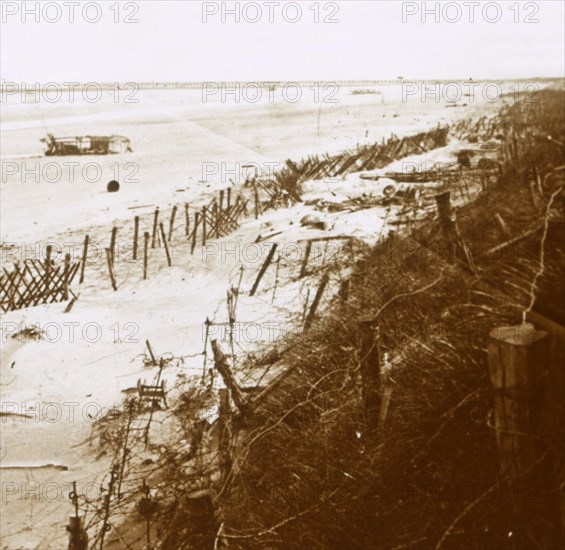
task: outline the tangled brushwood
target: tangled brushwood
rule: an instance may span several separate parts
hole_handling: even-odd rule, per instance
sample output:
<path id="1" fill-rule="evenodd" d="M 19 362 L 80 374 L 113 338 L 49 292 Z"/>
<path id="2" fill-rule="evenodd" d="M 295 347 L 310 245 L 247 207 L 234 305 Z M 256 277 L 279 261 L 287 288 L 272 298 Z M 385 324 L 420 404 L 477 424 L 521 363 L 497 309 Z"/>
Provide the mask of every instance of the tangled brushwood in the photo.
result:
<path id="1" fill-rule="evenodd" d="M 533 102 L 504 107 L 495 119 L 451 129 L 469 141 L 500 136 L 502 152 L 498 176 L 483 183 L 474 199 L 450 211 L 448 182 L 437 194 L 439 219 L 428 219 L 382 238 L 372 250 L 352 256 L 347 291 L 337 294 L 333 306 L 301 334 L 288 334 L 272 351 L 244 366 L 260 380 L 270 368 L 277 372 L 264 387 L 238 389 L 229 371 L 229 359 L 213 341 L 214 362 L 228 388 L 216 394 L 209 380 L 180 380 L 172 411 L 177 428 L 152 445 L 159 458 L 144 463 L 143 479 L 158 489 L 156 495 L 133 493 L 131 503 L 141 498 L 153 528 L 153 547 L 170 550 L 189 549 L 301 550 L 306 549 L 509 549 L 563 547 L 565 531 L 565 381 L 561 370 L 554 368 L 565 360 L 562 327 L 565 322 L 565 169 L 563 161 L 565 117 L 562 91 L 544 91 Z M 540 379 L 528 408 L 535 431 L 536 458 L 514 476 L 501 470 L 500 427 L 493 403 L 500 397 L 490 381 L 488 348 L 493 328 L 523 325 L 541 319 L 558 328 L 551 336 L 547 373 L 540 364 Z M 130 514 L 125 525 L 144 535 Z"/>

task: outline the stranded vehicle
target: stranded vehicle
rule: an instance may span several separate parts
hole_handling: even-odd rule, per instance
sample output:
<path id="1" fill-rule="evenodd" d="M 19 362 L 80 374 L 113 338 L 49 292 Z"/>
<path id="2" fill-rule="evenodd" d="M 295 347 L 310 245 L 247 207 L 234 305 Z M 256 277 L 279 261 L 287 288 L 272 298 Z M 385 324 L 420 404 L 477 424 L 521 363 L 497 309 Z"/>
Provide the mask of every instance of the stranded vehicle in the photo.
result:
<path id="1" fill-rule="evenodd" d="M 110 136 L 93 136 L 63 137 L 57 138 L 49 133 L 46 138 L 42 138 L 40 141 L 46 144 L 47 148 L 45 152 L 45 156 L 61 156 L 72 155 L 95 154 L 115 154 L 128 152 L 132 152 L 130 141 L 127 137 L 114 135 Z"/>

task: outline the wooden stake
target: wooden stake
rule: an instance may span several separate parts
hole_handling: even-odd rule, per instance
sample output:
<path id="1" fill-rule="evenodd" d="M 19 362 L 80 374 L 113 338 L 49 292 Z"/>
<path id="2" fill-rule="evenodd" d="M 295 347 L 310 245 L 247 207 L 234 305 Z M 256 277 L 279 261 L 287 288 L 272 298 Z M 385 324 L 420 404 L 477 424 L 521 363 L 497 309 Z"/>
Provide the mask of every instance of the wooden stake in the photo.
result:
<path id="1" fill-rule="evenodd" d="M 63 299 L 68 301 L 69 297 L 69 282 L 70 270 L 71 254 L 67 253 L 64 260 L 64 272 L 63 295 Z"/>
<path id="2" fill-rule="evenodd" d="M 259 215 L 260 204 L 259 201 L 259 195 L 258 190 L 256 185 L 254 185 L 254 204 L 255 210 L 254 208 L 255 219 L 258 219 Z"/>
<path id="3" fill-rule="evenodd" d="M 229 391 L 226 387 L 219 390 L 219 409 L 218 413 L 219 425 L 219 440 L 218 444 L 220 457 L 220 476 L 221 480 L 220 485 L 223 485 L 231 470 L 232 462 L 230 451 L 230 439 L 231 417 L 231 412 L 229 396 Z"/>
<path id="4" fill-rule="evenodd" d="M 258 275 L 251 290 L 250 296 L 254 296 L 255 293 L 263 276 L 271 262 L 278 245 L 278 243 L 274 243 L 270 250 L 268 255 L 262 266 Z"/>
<path id="5" fill-rule="evenodd" d="M 134 229 L 133 250 L 133 260 L 137 260 L 138 244 L 139 222 L 139 216 L 135 216 L 134 221 Z"/>
<path id="6" fill-rule="evenodd" d="M 163 223 L 160 223 L 159 225 L 161 237 L 162 239 L 166 254 L 168 266 L 171 267 L 171 259 L 170 255 L 167 241 L 165 237 L 165 235 Z"/>
<path id="7" fill-rule="evenodd" d="M 230 391 L 235 405 L 242 416 L 245 417 L 248 411 L 248 407 L 244 400 L 242 395 L 236 383 L 228 363 L 227 358 L 221 349 L 216 339 L 213 339 L 211 344 L 214 355 L 215 366 L 222 378 L 226 386 Z"/>
<path id="8" fill-rule="evenodd" d="M 312 242 L 311 240 L 308 240 L 306 245 L 306 249 L 304 257 L 302 263 L 299 277 L 302 278 L 306 275 L 306 271 L 309 258 L 311 252 Z"/>
<path id="9" fill-rule="evenodd" d="M 224 197 L 224 190 L 220 190 L 219 199 L 219 214 L 221 215 L 223 211 Z"/>
<path id="10" fill-rule="evenodd" d="M 113 268 L 112 258 L 112 254 L 110 248 L 105 248 L 107 260 L 109 274 L 113 290 L 116 291 L 117 289 L 114 273 Z"/>
<path id="11" fill-rule="evenodd" d="M 112 265 L 113 267 L 115 264 L 115 249 L 117 233 L 117 227 L 113 227 L 112 229 L 111 236 L 110 249 Z"/>
<path id="12" fill-rule="evenodd" d="M 215 237 L 219 239 L 220 233 L 220 217 L 221 217 L 219 209 L 218 204 L 215 200 L 212 207 L 212 219 L 214 220 L 215 228 Z"/>
<path id="13" fill-rule="evenodd" d="M 190 222 L 189 207 L 188 203 L 185 203 L 184 207 L 185 217 L 185 235 L 188 239 L 189 236 Z"/>
<path id="14" fill-rule="evenodd" d="M 151 248 L 154 249 L 157 238 L 158 221 L 159 213 L 159 209 L 158 206 L 155 210 L 154 214 L 153 227 L 152 235 Z"/>
<path id="15" fill-rule="evenodd" d="M 52 246 L 48 245 L 46 249 L 45 268 L 45 285 L 43 297 L 44 301 L 48 298 L 49 294 L 49 288 L 51 275 L 51 271 L 52 267 L 51 262 Z"/>
<path id="16" fill-rule="evenodd" d="M 172 238 L 172 234 L 174 229 L 174 223 L 176 215 L 177 209 L 177 205 L 174 205 L 172 209 L 169 226 L 168 241 L 170 242 Z"/>
<path id="17" fill-rule="evenodd" d="M 157 362 L 154 353 L 150 344 L 149 340 L 146 340 L 146 346 L 148 350 L 152 363 L 156 367 L 158 363 Z"/>
<path id="18" fill-rule="evenodd" d="M 89 240 L 89 235 L 85 235 L 82 258 L 81 267 L 81 271 L 80 275 L 79 284 L 82 284 L 84 280 L 85 266 L 86 266 L 88 250 Z"/>
<path id="19" fill-rule="evenodd" d="M 231 206 L 231 187 L 228 187 L 227 190 L 227 210 L 229 210 Z"/>
<path id="20" fill-rule="evenodd" d="M 207 208 L 205 205 L 202 209 L 202 246 L 205 246 L 206 242 L 206 214 Z"/>
<path id="21" fill-rule="evenodd" d="M 545 391 L 544 377 L 547 369 L 548 333 L 544 331 L 537 331 L 532 323 L 527 323 L 517 326 L 499 327 L 491 331 L 488 349 L 490 379 L 495 391 L 494 403 L 495 427 L 500 457 L 500 472 L 502 476 L 510 478 L 511 482 L 517 482 L 525 474 L 531 471 L 541 455 L 539 436 L 540 428 L 539 419 L 535 414 L 535 405 L 540 402 Z"/>
<path id="22" fill-rule="evenodd" d="M 192 236 L 191 254 L 193 254 L 196 246 L 197 236 L 197 232 L 199 221 L 199 212 L 196 212 L 194 216 L 194 224 Z"/>
<path id="23" fill-rule="evenodd" d="M 307 331 L 310 327 L 313 321 L 317 308 L 322 297 L 324 291 L 329 281 L 329 275 L 326 271 L 322 278 L 308 315 L 305 321 L 304 327 L 304 331 Z"/>
<path id="24" fill-rule="evenodd" d="M 147 279 L 148 257 L 148 253 L 149 241 L 150 237 L 148 232 L 144 232 L 144 256 L 143 279 L 145 280 Z"/>
<path id="25" fill-rule="evenodd" d="M 273 304 L 275 299 L 278 282 L 279 270 L 280 266 L 281 256 L 279 255 L 278 254 L 277 258 L 275 274 L 275 280 L 273 289 L 272 302 Z"/>

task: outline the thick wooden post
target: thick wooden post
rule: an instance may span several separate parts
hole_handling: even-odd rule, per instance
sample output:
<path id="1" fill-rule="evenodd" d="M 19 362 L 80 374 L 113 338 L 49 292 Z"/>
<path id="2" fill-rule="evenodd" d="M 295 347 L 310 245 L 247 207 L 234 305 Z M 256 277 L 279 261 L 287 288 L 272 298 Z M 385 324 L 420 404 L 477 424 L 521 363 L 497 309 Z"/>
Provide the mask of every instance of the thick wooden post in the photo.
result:
<path id="1" fill-rule="evenodd" d="M 446 241 L 453 242 L 455 235 L 455 224 L 452 215 L 450 197 L 450 191 L 446 191 L 435 195 L 436 205 L 437 203 L 438 213 L 442 229 L 443 235 Z"/>
<path id="2" fill-rule="evenodd" d="M 304 324 L 304 331 L 307 331 L 310 327 L 313 321 L 316 311 L 325 289 L 329 281 L 329 275 L 326 271 L 322 277 L 321 281 L 311 306 L 307 317 Z"/>
<path id="3" fill-rule="evenodd" d="M 231 187 L 228 187 L 227 190 L 227 210 L 229 210 L 231 206 Z"/>
<path id="4" fill-rule="evenodd" d="M 137 260 L 138 244 L 139 222 L 139 216 L 135 216 L 134 221 L 134 228 L 133 249 L 133 260 Z"/>
<path id="5" fill-rule="evenodd" d="M 253 296 L 255 293 L 263 276 L 271 262 L 278 245 L 278 243 L 274 243 L 270 250 L 268 255 L 260 270 L 260 271 L 255 281 L 250 293 L 250 296 Z"/>
<path id="6" fill-rule="evenodd" d="M 167 240 L 165 236 L 164 228 L 163 223 L 160 223 L 159 225 L 161 237 L 162 239 L 166 254 L 168 266 L 171 267 L 171 259 L 168 246 Z"/>
<path id="7" fill-rule="evenodd" d="M 491 331 L 488 351 L 490 379 L 495 391 L 494 421 L 500 457 L 500 474 L 512 483 L 533 469 L 540 456 L 538 432 L 540 425 L 535 412 L 544 391 L 544 377 L 547 367 L 547 351 L 548 347 L 547 332 L 536 330 L 533 324 L 526 323 L 516 326 L 498 327 Z"/>
<path id="8" fill-rule="evenodd" d="M 148 232 L 144 232 L 144 242 L 143 275 L 143 279 L 145 280 L 147 279 L 148 257 L 148 253 L 149 241 L 150 237 Z"/>
<path id="9" fill-rule="evenodd" d="M 380 382 L 381 376 L 380 353 L 378 326 L 372 317 L 362 317 L 358 320 L 360 343 L 360 357 L 361 363 L 360 368 L 362 387 L 362 393 L 364 414 L 368 437 L 375 436 L 378 430 L 381 404 L 381 386 Z"/>
<path id="10" fill-rule="evenodd" d="M 89 240 L 89 235 L 86 235 L 84 241 L 82 258 L 81 267 L 81 271 L 80 275 L 79 284 L 82 284 L 84 280 L 84 275 L 87 259 Z"/>
<path id="11" fill-rule="evenodd" d="M 211 345 L 214 355 L 215 366 L 220 374 L 226 386 L 230 390 L 232 398 L 238 410 L 243 417 L 247 414 L 248 407 L 244 400 L 241 392 L 236 383 L 228 363 L 226 355 L 222 351 L 216 339 L 211 341 Z"/>
<path id="12" fill-rule="evenodd" d="M 154 214 L 153 227 L 152 235 L 151 248 L 155 248 L 155 244 L 157 239 L 158 221 L 159 214 L 159 210 L 158 206 L 155 210 Z"/>
<path id="13" fill-rule="evenodd" d="M 174 223 L 176 215 L 177 209 L 177 205 L 174 205 L 172 209 L 169 225 L 168 241 L 170 242 L 172 238 L 172 234 L 174 229 Z"/>
<path id="14" fill-rule="evenodd" d="M 110 248 L 105 248 L 107 260 L 109 274 L 113 290 L 116 291 L 117 289 L 113 267 L 112 254 Z"/>
<path id="15" fill-rule="evenodd" d="M 435 198 L 438 209 L 438 213 L 442 229 L 443 236 L 446 243 L 453 247 L 454 257 L 459 259 L 474 272 L 474 263 L 470 252 L 461 237 L 455 217 L 451 209 L 450 196 L 450 192 L 447 191 L 436 195 Z M 453 261 L 450 250 L 449 261 Z"/>
<path id="16" fill-rule="evenodd" d="M 79 515 L 71 515 L 69 518 L 69 523 L 66 529 L 69 534 L 69 542 L 67 550 L 88 550 L 88 538 L 87 533 L 82 523 L 83 517 Z M 76 488 L 76 483 L 74 485 Z"/>

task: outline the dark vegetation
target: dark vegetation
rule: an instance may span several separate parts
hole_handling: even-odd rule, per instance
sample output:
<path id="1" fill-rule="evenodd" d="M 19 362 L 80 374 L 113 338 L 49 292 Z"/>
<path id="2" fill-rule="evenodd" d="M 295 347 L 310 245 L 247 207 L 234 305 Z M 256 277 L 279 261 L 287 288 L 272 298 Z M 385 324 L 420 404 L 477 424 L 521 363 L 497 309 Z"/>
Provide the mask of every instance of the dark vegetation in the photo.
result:
<path id="1" fill-rule="evenodd" d="M 158 507 L 152 518 L 158 547 L 170 550 L 223 548 L 253 550 L 353 549 L 428 549 L 513 550 L 562 548 L 565 483 L 565 386 L 563 378 L 552 379 L 548 390 L 537 397 L 536 404 L 549 420 L 540 435 L 541 459 L 527 475 L 512 483 L 499 473 L 499 458 L 493 423 L 493 391 L 488 372 L 487 345 L 493 327 L 520 324 L 528 312 L 535 311 L 558 323 L 565 324 L 564 166 L 565 118 L 563 92 L 540 92 L 533 102 L 505 106 L 493 122 L 452 127 L 454 136 L 481 141 L 499 134 L 503 139 L 500 172 L 474 200 L 456 211 L 460 238 L 471 255 L 463 256 L 461 247 L 445 240 L 438 220 L 417 224 L 408 231 L 390 234 L 352 264 L 348 301 L 337 297 L 329 311 L 304 334 L 288 336 L 271 354 L 244 367 L 259 370 L 272 363 L 287 367 L 263 393 L 247 393 L 248 415 L 236 415 L 227 432 L 232 463 L 220 465 L 226 474 L 218 481 L 217 445 L 222 436 L 217 422 L 209 428 L 200 411 L 217 400 L 209 387 L 186 384 L 173 411 L 181 428 L 159 451 L 159 458 L 143 476 L 159 486 Z M 390 402 L 384 425 L 377 433 L 368 430 L 360 371 L 364 359 L 361 322 L 370 319 L 376 335 L 375 344 Z M 297 177 L 286 192 L 299 193 Z M 554 351 L 552 361 L 565 359 Z"/>

